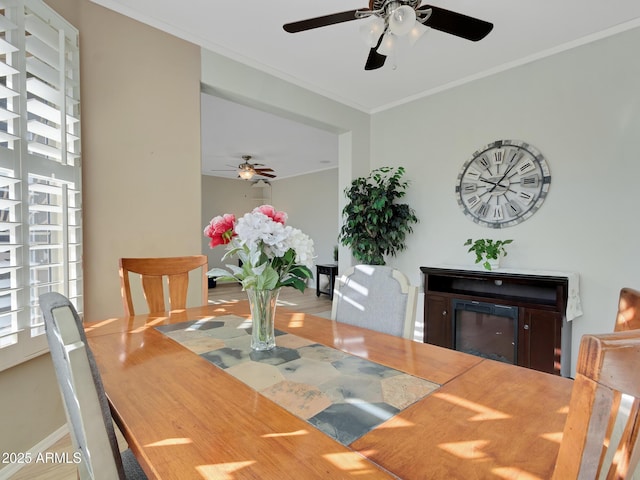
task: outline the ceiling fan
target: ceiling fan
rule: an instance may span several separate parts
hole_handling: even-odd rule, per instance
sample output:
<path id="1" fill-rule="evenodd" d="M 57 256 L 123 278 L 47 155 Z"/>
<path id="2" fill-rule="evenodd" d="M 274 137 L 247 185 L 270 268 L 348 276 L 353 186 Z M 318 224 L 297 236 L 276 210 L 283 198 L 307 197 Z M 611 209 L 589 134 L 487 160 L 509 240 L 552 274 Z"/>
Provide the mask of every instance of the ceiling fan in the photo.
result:
<path id="1" fill-rule="evenodd" d="M 255 168 L 260 166 L 265 167 L 265 165 L 260 163 L 251 163 L 252 155 L 242 155 L 243 163 L 240 163 L 237 167 L 238 177 L 243 179 L 248 180 L 252 179 L 255 175 L 271 178 L 276 178 L 276 175 L 268 172 L 273 172 L 274 170 L 270 168 Z M 227 170 L 210 170 L 213 171 L 229 171 Z"/>
<path id="2" fill-rule="evenodd" d="M 482 20 L 430 5 L 420 5 L 421 0 L 369 0 L 369 8 L 345 11 L 290 23 L 283 25 L 284 30 L 290 33 L 295 33 L 354 20 L 366 18 L 372 18 L 372 22 L 361 27 L 361 32 L 365 37 L 371 48 L 369 55 L 365 64 L 365 70 L 372 70 L 380 68 L 384 65 L 387 56 L 393 51 L 394 45 L 398 37 L 407 36 L 412 45 L 426 31 L 428 27 L 472 41 L 482 40 L 493 29 L 493 24 Z"/>

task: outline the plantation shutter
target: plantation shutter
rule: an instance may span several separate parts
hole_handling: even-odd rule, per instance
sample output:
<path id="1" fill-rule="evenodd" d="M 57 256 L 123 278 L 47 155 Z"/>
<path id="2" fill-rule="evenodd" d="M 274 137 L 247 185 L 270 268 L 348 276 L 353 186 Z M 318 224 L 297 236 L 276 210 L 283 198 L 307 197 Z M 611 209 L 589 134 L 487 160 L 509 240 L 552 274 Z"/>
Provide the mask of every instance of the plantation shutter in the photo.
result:
<path id="1" fill-rule="evenodd" d="M 0 370 L 47 351 L 43 322 L 37 299 L 42 293 L 56 291 L 69 297 L 81 313 L 82 309 L 82 250 L 79 91 L 78 31 L 40 0 L 0 0 Z"/>

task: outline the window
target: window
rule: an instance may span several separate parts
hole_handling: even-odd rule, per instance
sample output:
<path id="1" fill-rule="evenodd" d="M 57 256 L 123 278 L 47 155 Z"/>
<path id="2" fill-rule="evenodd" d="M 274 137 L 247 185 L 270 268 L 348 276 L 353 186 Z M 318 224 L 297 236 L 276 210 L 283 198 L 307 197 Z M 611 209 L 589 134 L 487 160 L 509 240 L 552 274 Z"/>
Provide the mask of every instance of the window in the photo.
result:
<path id="1" fill-rule="evenodd" d="M 56 291 L 69 297 L 81 313 L 82 309 L 82 255 L 79 74 L 78 31 L 40 0 L 0 0 L 0 371 L 44 352 L 47 348 L 42 317 L 38 304 L 38 296 L 45 292 Z"/>

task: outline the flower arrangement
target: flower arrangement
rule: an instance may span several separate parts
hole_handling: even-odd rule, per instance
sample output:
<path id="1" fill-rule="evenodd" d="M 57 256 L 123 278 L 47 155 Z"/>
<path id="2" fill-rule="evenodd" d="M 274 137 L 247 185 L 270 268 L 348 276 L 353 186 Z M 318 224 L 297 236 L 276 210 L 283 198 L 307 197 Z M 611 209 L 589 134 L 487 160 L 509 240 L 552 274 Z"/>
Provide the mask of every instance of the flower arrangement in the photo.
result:
<path id="1" fill-rule="evenodd" d="M 241 266 L 226 265 L 228 269 L 214 268 L 207 272 L 207 276 L 223 280 L 237 281 L 242 284 L 243 290 L 273 290 L 286 286 L 294 287 L 303 293 L 306 287 L 306 280 L 312 277 L 311 268 L 313 264 L 314 250 L 313 240 L 301 231 L 286 225 L 287 216 L 285 212 L 277 211 L 270 205 L 263 205 L 247 213 L 236 221 L 235 215 L 229 214 L 214 217 L 204 229 L 204 234 L 210 238 L 210 248 L 226 244 L 227 251 L 223 257 L 223 261 L 235 254 L 242 262 Z"/>

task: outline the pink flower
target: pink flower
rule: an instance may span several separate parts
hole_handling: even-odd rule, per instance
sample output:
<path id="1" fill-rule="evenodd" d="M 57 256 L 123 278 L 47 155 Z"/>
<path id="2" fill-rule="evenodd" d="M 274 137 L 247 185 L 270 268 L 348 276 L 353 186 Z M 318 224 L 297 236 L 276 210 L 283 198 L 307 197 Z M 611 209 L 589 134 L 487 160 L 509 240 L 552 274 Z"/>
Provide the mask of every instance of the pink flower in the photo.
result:
<path id="1" fill-rule="evenodd" d="M 210 247 L 213 248 L 219 245 L 228 244 L 236 234 L 234 230 L 235 219 L 235 215 L 231 214 L 226 214 L 222 216 L 217 216 L 212 219 L 209 224 L 205 227 L 204 234 L 211 238 Z"/>
<path id="2" fill-rule="evenodd" d="M 274 221 L 280 223 L 284 225 L 287 219 L 287 214 L 282 211 L 276 211 L 274 207 L 270 205 L 264 205 L 255 208 L 252 212 L 259 212 L 265 215 L 270 218 Z"/>

